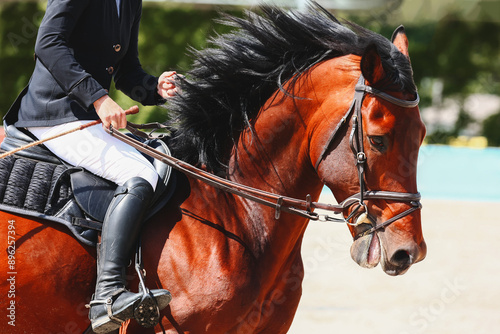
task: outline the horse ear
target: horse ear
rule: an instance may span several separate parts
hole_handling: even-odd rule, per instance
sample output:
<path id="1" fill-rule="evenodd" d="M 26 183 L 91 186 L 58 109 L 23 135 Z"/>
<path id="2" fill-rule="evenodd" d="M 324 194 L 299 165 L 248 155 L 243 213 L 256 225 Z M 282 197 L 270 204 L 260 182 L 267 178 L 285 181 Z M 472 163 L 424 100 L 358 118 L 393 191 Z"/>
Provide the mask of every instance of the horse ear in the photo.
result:
<path id="1" fill-rule="evenodd" d="M 394 32 L 391 39 L 392 43 L 397 47 L 397 49 L 409 59 L 409 55 L 408 48 L 409 43 L 407 37 L 404 26 L 400 25 Z"/>
<path id="2" fill-rule="evenodd" d="M 385 72 L 383 67 L 381 58 L 378 51 L 376 44 L 370 44 L 366 49 L 362 57 L 361 62 L 361 71 L 364 77 L 368 82 L 369 84 L 373 84 L 377 82 L 385 77 Z"/>

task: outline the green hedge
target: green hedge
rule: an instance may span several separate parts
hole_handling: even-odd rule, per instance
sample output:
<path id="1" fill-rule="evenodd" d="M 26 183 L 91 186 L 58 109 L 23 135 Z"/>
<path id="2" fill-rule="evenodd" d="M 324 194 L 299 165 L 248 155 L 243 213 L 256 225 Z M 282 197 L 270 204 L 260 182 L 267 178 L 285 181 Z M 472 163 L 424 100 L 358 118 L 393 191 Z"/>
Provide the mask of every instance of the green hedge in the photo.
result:
<path id="1" fill-rule="evenodd" d="M 0 7 L 0 115 L 4 115 L 20 90 L 25 86 L 28 81 L 34 66 L 33 52 L 37 29 L 43 15 L 43 11 L 36 2 L 22 2 L 20 3 L 11 3 L 5 4 Z"/>
<path id="2" fill-rule="evenodd" d="M 500 111 L 490 116 L 484 120 L 483 125 L 482 135 L 488 139 L 488 145 L 493 146 L 500 146 Z"/>

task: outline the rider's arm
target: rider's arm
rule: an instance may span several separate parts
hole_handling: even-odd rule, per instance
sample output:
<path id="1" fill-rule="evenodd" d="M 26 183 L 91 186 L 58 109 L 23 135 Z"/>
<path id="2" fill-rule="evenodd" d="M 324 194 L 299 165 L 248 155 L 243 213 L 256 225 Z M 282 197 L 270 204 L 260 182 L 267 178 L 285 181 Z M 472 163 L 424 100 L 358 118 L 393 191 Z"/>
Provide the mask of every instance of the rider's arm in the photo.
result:
<path id="1" fill-rule="evenodd" d="M 80 17 L 89 3 L 89 0 L 50 0 L 47 6 L 46 12 L 39 29 L 37 39 L 35 46 L 35 53 L 39 61 L 44 65 L 68 96 L 75 100 L 83 107 L 87 110 L 97 100 L 107 94 L 106 90 L 79 64 L 68 44 L 71 34 Z"/>
<path id="2" fill-rule="evenodd" d="M 162 104 L 166 101 L 157 93 L 158 78 L 147 73 L 143 69 L 139 60 L 138 53 L 138 42 L 139 28 L 142 11 L 142 5 L 139 5 L 139 10 L 137 10 L 132 29 L 127 52 L 124 57 L 120 62 L 114 77 L 115 87 L 123 92 L 134 100 L 139 102 L 144 105 L 155 105 Z"/>

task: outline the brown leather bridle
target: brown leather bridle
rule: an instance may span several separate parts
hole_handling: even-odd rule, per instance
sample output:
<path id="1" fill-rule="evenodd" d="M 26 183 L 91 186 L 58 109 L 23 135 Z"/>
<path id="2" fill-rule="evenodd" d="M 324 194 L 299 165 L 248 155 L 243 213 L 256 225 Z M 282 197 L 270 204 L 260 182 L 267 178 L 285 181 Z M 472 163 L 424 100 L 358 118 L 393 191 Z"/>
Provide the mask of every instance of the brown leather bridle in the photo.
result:
<path id="1" fill-rule="evenodd" d="M 415 108 L 419 103 L 419 95 L 416 93 L 415 99 L 411 101 L 400 99 L 366 85 L 364 77 L 361 75 L 355 87 L 355 93 L 353 101 L 350 107 L 335 129 L 323 151 L 315 164 L 315 169 L 318 170 L 319 166 L 329 151 L 338 131 L 352 115 L 352 126 L 349 138 L 349 144 L 355 158 L 358 174 L 360 192 L 344 200 L 340 205 L 344 208 L 348 208 L 356 204 L 357 205 L 346 218 L 339 219 L 340 221 L 354 226 L 358 224 L 350 221 L 357 216 L 362 213 L 359 209 L 363 208 L 370 220 L 372 227 L 361 232 L 356 235 L 355 239 L 377 231 L 410 214 L 413 212 L 422 208 L 420 201 L 421 197 L 420 193 L 411 193 L 387 191 L 375 190 L 367 191 L 365 181 L 365 169 L 367 158 L 364 151 L 363 138 L 363 128 L 361 108 L 364 98 L 367 93 L 380 98 L 398 106 L 406 108 Z M 405 211 L 394 216 L 381 224 L 375 225 L 373 220 L 370 216 L 364 200 L 378 199 L 409 203 L 411 207 Z"/>
<path id="2" fill-rule="evenodd" d="M 365 171 L 366 157 L 363 146 L 363 136 L 361 108 L 364 97 L 367 93 L 383 99 L 401 107 L 408 108 L 416 107 L 420 101 L 417 93 L 414 101 L 408 101 L 399 99 L 364 84 L 365 79 L 361 76 L 355 88 L 354 99 L 348 111 L 337 125 L 329 139 L 315 166 L 317 170 L 327 153 L 339 130 L 352 115 L 352 127 L 349 139 L 351 148 L 355 156 L 360 186 L 360 192 L 356 193 L 337 205 L 312 202 L 311 196 L 307 195 L 306 200 L 302 200 L 279 195 L 237 183 L 217 176 L 152 148 L 133 138 L 111 128 L 107 130 L 111 135 L 132 146 L 138 150 L 156 159 L 189 176 L 199 180 L 214 187 L 270 207 L 275 209 L 275 218 L 279 220 L 281 212 L 291 213 L 312 220 L 316 220 L 346 223 L 350 225 L 357 225 L 350 221 L 361 213 L 362 207 L 368 215 L 368 211 L 364 200 L 380 199 L 401 202 L 407 202 L 412 206 L 407 210 L 378 225 L 374 225 L 372 218 L 372 227 L 356 235 L 355 239 L 381 229 L 421 208 L 420 201 L 421 197 L 420 193 L 412 193 L 366 190 L 364 177 Z M 136 131 L 140 128 L 151 128 L 151 125 L 138 125 L 129 123 L 128 129 L 135 133 L 145 134 Z M 340 214 L 341 218 L 332 217 L 328 215 L 316 213 L 312 209 L 320 209 Z M 345 219 L 344 215 L 345 211 L 356 203 L 357 205 Z"/>

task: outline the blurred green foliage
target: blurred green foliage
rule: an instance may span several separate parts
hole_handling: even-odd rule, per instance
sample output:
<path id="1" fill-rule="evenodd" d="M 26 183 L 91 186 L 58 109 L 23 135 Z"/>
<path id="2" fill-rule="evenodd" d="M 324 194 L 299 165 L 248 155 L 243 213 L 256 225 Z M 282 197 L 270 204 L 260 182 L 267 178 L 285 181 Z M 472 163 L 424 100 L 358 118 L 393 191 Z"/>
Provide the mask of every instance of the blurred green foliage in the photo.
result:
<path id="1" fill-rule="evenodd" d="M 468 20 L 462 14 L 450 11 L 447 16 L 436 22 L 415 20 L 405 26 L 410 42 L 410 53 L 416 82 L 420 89 L 423 107 L 431 103 L 432 87 L 424 83 L 435 78 L 443 81 L 445 96 L 457 96 L 461 99 L 472 93 L 488 93 L 499 94 L 500 88 L 500 23 Z M 191 60 L 187 53 L 188 46 L 199 48 L 205 46 L 207 37 L 214 35 L 214 30 L 222 34 L 230 29 L 213 22 L 220 16 L 216 10 L 198 9 L 187 6 L 174 6 L 163 3 L 144 3 L 141 26 L 139 52 L 143 67 L 151 74 L 158 75 L 167 70 L 176 70 L 182 73 L 189 69 Z M 28 81 L 33 69 L 33 51 L 37 28 L 43 15 L 45 5 L 37 2 L 16 2 L 0 4 L 0 115 L 4 115 L 12 102 Z M 386 13 L 375 18 L 372 12 L 368 15 L 338 14 L 359 24 L 376 31 L 389 38 L 396 27 L 392 24 L 397 21 L 395 8 L 393 16 Z M 156 107 L 141 108 L 141 113 L 132 120 L 138 122 L 163 121 L 167 116 L 167 110 Z M 125 108 L 135 103 L 113 89 L 111 95 Z M 232 6 L 232 14 L 241 15 L 241 10 Z M 398 5 L 401 1 L 393 1 Z"/>
<path id="2" fill-rule="evenodd" d="M 20 3 L 11 3 L 0 5 L 0 115 L 4 115 L 17 95 L 27 83 L 31 75 L 34 64 L 34 44 L 38 27 L 43 16 L 43 11 L 36 2 L 22 2 Z"/>
<path id="3" fill-rule="evenodd" d="M 462 14 L 452 12 L 437 22 L 426 21 L 419 24 L 413 21 L 405 27 L 408 36 L 411 61 L 414 71 L 414 78 L 418 86 L 422 87 L 422 80 L 430 78 L 440 78 L 444 83 L 444 96 L 465 95 L 473 93 L 485 93 L 498 94 L 500 90 L 500 22 L 471 21 L 466 19 Z M 369 17 L 353 16 L 354 21 L 389 38 L 396 27 Z M 397 22 L 397 17 L 389 20 Z M 427 99 L 424 103 L 431 103 Z M 428 99 L 431 96 L 423 96 Z"/>
<path id="4" fill-rule="evenodd" d="M 488 140 L 488 144 L 491 146 L 500 146 L 500 110 L 499 112 L 490 116 L 484 120 L 483 125 L 482 135 L 486 137 Z"/>

